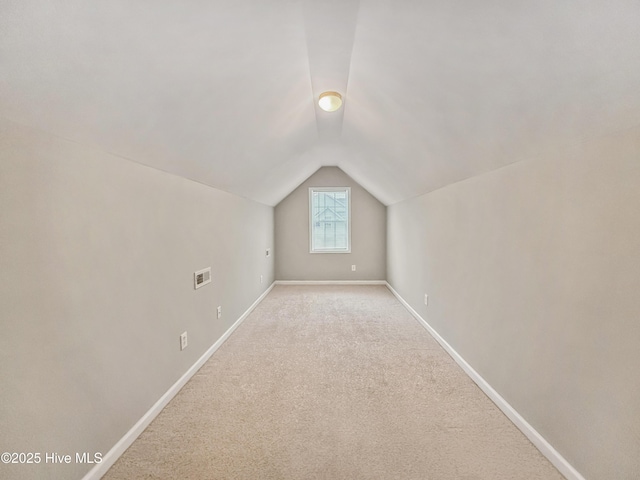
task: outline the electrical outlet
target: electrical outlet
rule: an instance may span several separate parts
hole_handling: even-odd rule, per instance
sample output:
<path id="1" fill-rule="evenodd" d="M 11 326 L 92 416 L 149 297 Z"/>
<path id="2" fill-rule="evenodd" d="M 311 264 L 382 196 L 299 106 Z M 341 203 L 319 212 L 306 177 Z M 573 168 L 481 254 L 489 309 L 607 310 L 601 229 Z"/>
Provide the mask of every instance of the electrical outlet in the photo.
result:
<path id="1" fill-rule="evenodd" d="M 424 304 L 428 306 L 428 296 L 426 293 L 424 296 Z"/>
<path id="2" fill-rule="evenodd" d="M 219 306 L 217 308 L 217 318 L 220 319 L 222 315 L 222 308 L 223 307 Z"/>
<path id="3" fill-rule="evenodd" d="M 260 282 L 262 285 L 263 281 L 263 275 L 260 275 Z"/>
<path id="4" fill-rule="evenodd" d="M 266 257 L 270 257 L 271 253 L 270 248 L 267 248 L 265 251 L 265 255 Z"/>
<path id="5" fill-rule="evenodd" d="M 188 344 L 187 333 L 186 331 L 180 335 L 180 349 L 181 351 L 185 349 L 187 346 Z"/>
<path id="6" fill-rule="evenodd" d="M 351 267 L 351 271 L 356 271 L 356 265 L 352 265 Z"/>

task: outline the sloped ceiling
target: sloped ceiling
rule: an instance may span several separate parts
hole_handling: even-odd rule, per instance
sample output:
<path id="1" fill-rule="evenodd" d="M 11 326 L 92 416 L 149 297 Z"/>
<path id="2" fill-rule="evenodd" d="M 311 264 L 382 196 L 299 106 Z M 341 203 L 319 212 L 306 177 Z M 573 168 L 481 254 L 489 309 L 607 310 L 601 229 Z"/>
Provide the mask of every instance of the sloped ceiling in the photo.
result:
<path id="1" fill-rule="evenodd" d="M 640 124 L 640 3 L 636 0 L 475 1 L 333 0 L 325 1 L 263 0 L 111 0 L 102 3 L 83 0 L 0 0 L 0 116 L 5 118 L 273 206 L 322 165 L 337 165 L 387 205 L 551 150 Z M 328 88 L 344 94 L 344 108 L 334 113 L 321 112 L 315 103 L 319 94 Z"/>

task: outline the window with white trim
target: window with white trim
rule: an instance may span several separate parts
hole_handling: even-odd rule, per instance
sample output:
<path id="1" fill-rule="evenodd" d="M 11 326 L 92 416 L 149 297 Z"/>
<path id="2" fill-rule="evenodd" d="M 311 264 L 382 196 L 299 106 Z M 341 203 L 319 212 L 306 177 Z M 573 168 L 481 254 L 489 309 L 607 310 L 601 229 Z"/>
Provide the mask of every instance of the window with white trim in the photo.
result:
<path id="1" fill-rule="evenodd" d="M 310 187 L 309 192 L 310 253 L 350 253 L 350 187 Z"/>

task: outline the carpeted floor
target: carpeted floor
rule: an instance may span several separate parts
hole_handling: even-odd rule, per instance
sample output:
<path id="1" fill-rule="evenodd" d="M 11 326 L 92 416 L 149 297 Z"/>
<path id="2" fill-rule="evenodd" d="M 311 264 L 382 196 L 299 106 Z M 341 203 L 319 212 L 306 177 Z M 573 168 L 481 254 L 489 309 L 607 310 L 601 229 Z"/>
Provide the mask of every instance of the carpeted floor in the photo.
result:
<path id="1" fill-rule="evenodd" d="M 189 382 L 107 473 L 104 479 L 342 479 L 523 480 L 564 478 L 490 401 L 384 286 L 277 286 Z"/>

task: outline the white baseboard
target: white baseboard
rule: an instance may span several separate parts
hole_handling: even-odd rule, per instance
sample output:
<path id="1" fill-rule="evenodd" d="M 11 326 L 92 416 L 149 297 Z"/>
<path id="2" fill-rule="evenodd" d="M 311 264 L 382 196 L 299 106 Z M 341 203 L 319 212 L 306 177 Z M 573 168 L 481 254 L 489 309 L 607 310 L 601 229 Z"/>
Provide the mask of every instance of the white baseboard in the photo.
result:
<path id="1" fill-rule="evenodd" d="M 488 382 L 474 370 L 454 348 L 450 345 L 399 295 L 387 281 L 386 285 L 404 306 L 422 325 L 467 374 L 494 403 L 554 466 L 569 480 L 585 480 L 583 476 L 538 432 L 498 393 L 494 390 Z"/>
<path id="2" fill-rule="evenodd" d="M 273 288 L 275 284 L 275 281 L 269 287 L 215 343 L 197 360 L 181 378 L 172 385 L 169 389 L 143 416 L 102 458 L 102 462 L 94 466 L 83 478 L 83 480 L 99 480 L 136 439 L 188 381 L 204 364 L 212 355 L 228 338 L 248 316 Z"/>
<path id="3" fill-rule="evenodd" d="M 332 280 L 327 281 L 323 280 L 315 280 L 311 281 L 301 280 L 279 280 L 274 282 L 277 285 L 387 285 L 387 282 L 383 280 Z"/>

